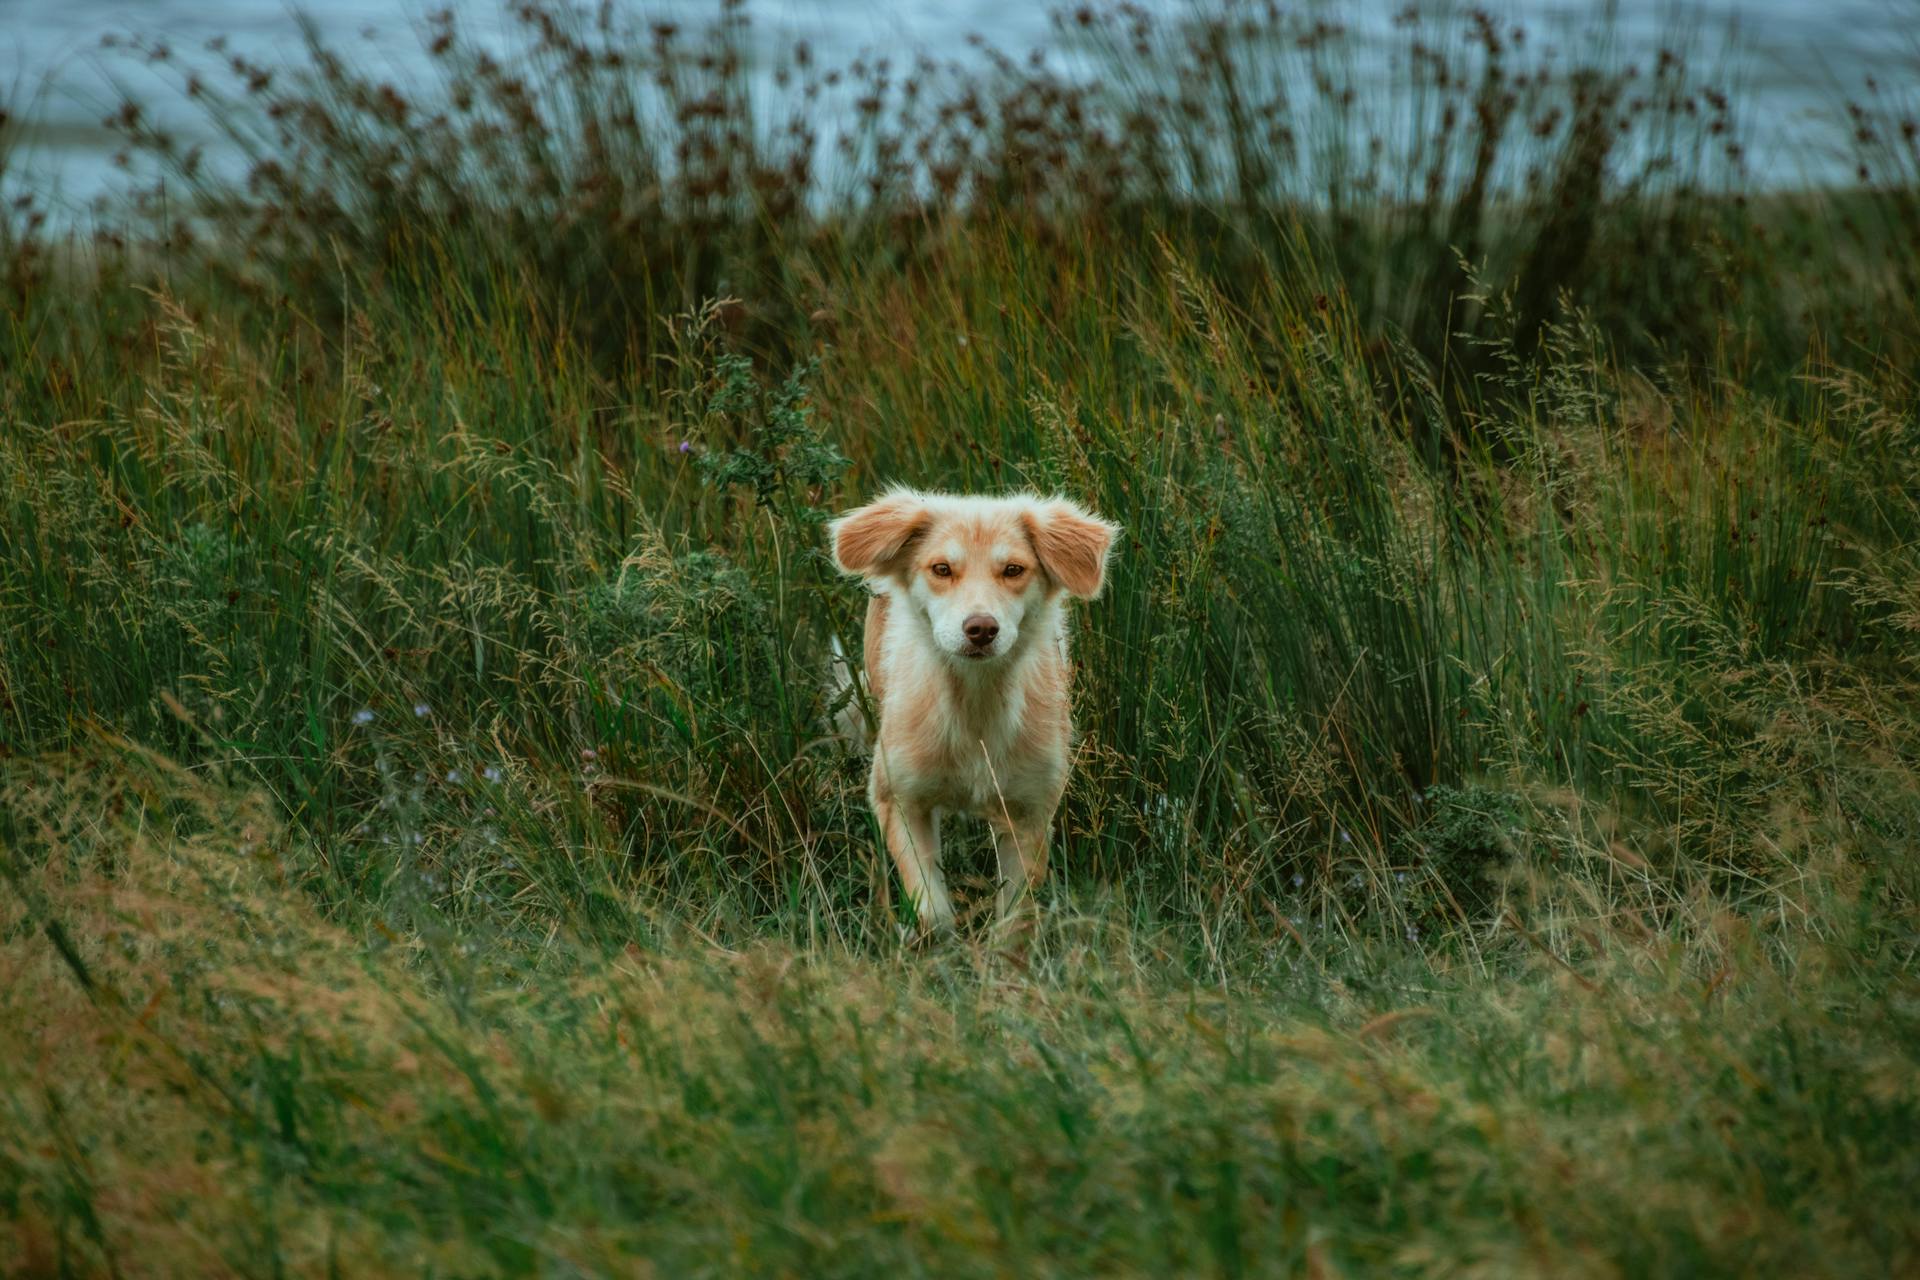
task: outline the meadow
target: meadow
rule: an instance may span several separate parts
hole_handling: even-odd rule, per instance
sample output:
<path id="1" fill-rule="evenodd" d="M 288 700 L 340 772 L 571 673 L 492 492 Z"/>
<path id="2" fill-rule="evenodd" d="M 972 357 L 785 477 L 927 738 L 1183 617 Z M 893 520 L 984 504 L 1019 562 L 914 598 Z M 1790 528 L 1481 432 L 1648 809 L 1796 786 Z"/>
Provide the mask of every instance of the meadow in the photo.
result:
<path id="1" fill-rule="evenodd" d="M 1236 2 L 1174 23 L 1120 6 L 1062 10 L 1060 37 L 1106 60 L 1093 83 L 1012 54 L 828 67 L 804 47 L 758 63 L 737 5 L 700 31 L 533 2 L 510 57 L 475 48 L 452 13 L 421 21 L 438 79 L 394 86 L 317 42 L 296 66 L 151 45 L 117 51 L 176 72 L 248 168 L 223 178 L 129 102 L 111 116 L 140 185 L 83 230 L 45 216 L 0 131 L 0 1217 L 0 1275 L 1889 1275 L 1920 1269 L 1920 920 L 1920 73 L 1847 104 L 1855 187 L 1763 191 L 1745 178 L 1739 91 L 1675 48 L 1569 59 L 1486 15 L 1406 19 L 1390 95 L 1353 79 L 1353 40 L 1337 26 Z M 912 946 L 826 659 L 863 604 L 824 554 L 822 522 L 891 482 L 1070 493 L 1125 526 L 1107 593 L 1075 618 L 1077 754 L 1037 933 L 1024 957 L 990 946 L 991 857 L 984 828 L 950 842 L 961 937 Z"/>

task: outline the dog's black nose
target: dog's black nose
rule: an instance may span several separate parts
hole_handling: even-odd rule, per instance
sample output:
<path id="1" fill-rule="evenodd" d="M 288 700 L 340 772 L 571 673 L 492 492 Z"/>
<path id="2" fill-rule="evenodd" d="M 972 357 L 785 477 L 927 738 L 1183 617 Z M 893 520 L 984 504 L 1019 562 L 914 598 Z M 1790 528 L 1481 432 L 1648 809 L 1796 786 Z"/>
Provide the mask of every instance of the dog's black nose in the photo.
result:
<path id="1" fill-rule="evenodd" d="M 989 644 L 997 637 L 999 630 L 998 622 L 992 617 L 984 614 L 975 614 L 966 618 L 963 624 L 963 631 L 968 641 L 975 646 L 984 646 Z"/>

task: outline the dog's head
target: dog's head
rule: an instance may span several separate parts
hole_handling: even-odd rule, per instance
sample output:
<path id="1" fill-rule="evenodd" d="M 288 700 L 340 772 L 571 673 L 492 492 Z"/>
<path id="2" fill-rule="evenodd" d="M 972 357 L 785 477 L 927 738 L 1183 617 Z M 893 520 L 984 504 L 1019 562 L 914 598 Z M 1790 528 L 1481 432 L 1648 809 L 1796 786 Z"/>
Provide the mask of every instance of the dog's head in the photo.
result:
<path id="1" fill-rule="evenodd" d="M 1103 584 L 1107 556 L 1118 528 L 1070 501 L 1021 495 L 1002 497 L 937 494 L 897 488 L 832 522 L 834 557 L 845 572 L 861 575 L 924 618 L 937 648 L 958 662 L 989 663 L 1017 652 L 1022 625 L 1064 593 L 1086 599 L 1098 594 Z"/>

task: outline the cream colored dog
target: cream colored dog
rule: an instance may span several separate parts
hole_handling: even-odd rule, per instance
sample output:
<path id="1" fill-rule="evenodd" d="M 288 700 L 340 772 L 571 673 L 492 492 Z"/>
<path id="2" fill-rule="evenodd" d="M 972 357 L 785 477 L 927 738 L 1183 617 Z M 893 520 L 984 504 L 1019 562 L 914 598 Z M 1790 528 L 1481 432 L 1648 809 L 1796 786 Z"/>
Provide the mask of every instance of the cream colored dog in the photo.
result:
<path id="1" fill-rule="evenodd" d="M 864 577 L 873 591 L 865 623 L 864 672 L 880 718 L 868 791 L 872 807 L 922 931 L 949 930 L 955 917 L 940 864 L 939 816 L 947 811 L 979 815 L 990 823 L 1000 866 L 999 920 L 1009 922 L 1045 876 L 1051 822 L 1065 787 L 1070 747 L 1069 678 L 1064 598 L 1097 596 L 1116 527 L 1063 499 L 950 495 L 895 488 L 831 525 L 835 558 L 844 571 Z"/>

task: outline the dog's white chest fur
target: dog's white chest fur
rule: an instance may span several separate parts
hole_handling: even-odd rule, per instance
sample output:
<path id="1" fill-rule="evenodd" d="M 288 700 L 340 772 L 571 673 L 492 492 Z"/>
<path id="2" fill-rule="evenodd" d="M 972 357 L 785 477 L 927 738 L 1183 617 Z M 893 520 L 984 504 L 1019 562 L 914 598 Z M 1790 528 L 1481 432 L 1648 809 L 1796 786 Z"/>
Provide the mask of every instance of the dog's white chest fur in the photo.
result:
<path id="1" fill-rule="evenodd" d="M 1031 802 L 1037 779 L 1033 761 L 1021 759 L 1022 726 L 1027 710 L 1026 663 L 1019 661 L 980 674 L 947 671 L 940 659 L 929 660 L 908 627 L 902 626 L 887 645 L 889 695 L 881 719 L 901 727 L 900 733 L 882 733 L 879 746 L 886 754 L 885 765 L 897 787 L 943 810 L 986 815 Z M 1032 642 L 1058 644 L 1057 638 L 1044 634 L 1031 637 Z"/>
<path id="2" fill-rule="evenodd" d="M 940 745 L 945 764 L 934 801 L 942 808 L 982 815 L 998 809 L 1011 793 L 1016 802 L 1025 802 L 1031 778 L 1023 775 L 1013 751 L 1025 702 L 1025 690 L 1017 684 L 1007 690 L 997 690 L 989 714 L 982 715 L 982 706 L 965 706 L 966 699 L 952 699 L 951 718 L 945 718 Z"/>

